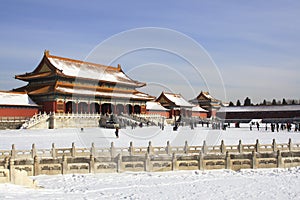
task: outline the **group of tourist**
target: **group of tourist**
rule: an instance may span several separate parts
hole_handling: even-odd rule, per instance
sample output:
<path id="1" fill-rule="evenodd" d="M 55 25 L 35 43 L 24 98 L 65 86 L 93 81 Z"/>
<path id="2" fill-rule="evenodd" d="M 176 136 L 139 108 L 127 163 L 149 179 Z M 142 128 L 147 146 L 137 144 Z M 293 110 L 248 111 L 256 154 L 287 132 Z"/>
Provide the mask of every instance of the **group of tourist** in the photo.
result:
<path id="1" fill-rule="evenodd" d="M 270 126 L 271 132 L 275 132 L 275 131 L 277 132 L 287 130 L 288 132 L 292 131 L 292 123 L 289 122 L 285 123 L 281 123 L 275 122 L 277 123 L 271 123 Z M 250 131 L 252 131 L 254 125 L 256 125 L 258 131 L 259 129 L 260 131 L 260 123 L 256 122 L 257 123 L 250 123 Z M 300 127 L 299 123 L 295 123 L 294 127 L 294 131 L 296 132 L 300 131 Z M 268 131 L 268 123 L 265 123 L 265 131 Z"/>

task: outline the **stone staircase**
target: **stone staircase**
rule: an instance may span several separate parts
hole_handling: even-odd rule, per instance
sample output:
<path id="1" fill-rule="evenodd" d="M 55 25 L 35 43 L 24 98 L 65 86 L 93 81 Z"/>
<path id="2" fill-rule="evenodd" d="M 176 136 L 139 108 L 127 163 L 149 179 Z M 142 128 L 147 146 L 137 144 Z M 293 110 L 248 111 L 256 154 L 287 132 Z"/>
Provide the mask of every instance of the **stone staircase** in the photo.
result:
<path id="1" fill-rule="evenodd" d="M 40 128 L 48 128 L 49 126 L 49 122 L 50 114 L 44 113 L 40 113 L 33 116 L 33 117 L 26 121 L 22 124 L 21 129 L 25 129 Z"/>

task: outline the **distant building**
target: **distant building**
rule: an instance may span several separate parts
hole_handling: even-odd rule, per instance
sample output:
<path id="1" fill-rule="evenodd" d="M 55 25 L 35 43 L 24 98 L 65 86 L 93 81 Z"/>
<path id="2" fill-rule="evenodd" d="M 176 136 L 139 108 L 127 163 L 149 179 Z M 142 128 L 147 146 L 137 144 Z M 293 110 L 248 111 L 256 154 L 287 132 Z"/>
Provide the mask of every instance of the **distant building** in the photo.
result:
<path id="1" fill-rule="evenodd" d="M 209 92 L 205 92 L 201 91 L 201 93 L 195 98 L 189 101 L 191 103 L 198 105 L 208 111 L 208 118 L 210 117 L 214 117 L 216 116 L 216 112 L 221 108 L 221 101 L 216 99 L 209 94 Z"/>
<path id="2" fill-rule="evenodd" d="M 192 108 L 192 117 L 197 117 L 203 119 L 207 118 L 208 112 L 208 111 L 202 108 L 198 105 L 193 107 Z"/>
<path id="3" fill-rule="evenodd" d="M 169 113 L 170 113 L 169 116 L 171 118 L 175 117 L 176 118 L 177 116 L 190 117 L 192 116 L 192 107 L 195 105 L 193 105 L 187 101 L 179 94 L 170 93 L 166 92 L 162 92 L 161 95 L 155 100 L 158 102 L 164 107 L 170 110 Z"/>
<path id="4" fill-rule="evenodd" d="M 288 122 L 299 121 L 300 119 L 300 105 L 272 105 L 268 106 L 241 106 L 223 107 L 217 112 L 217 116 L 223 119 L 228 122 L 248 122 L 252 120 L 253 119 L 263 119 L 264 122 Z"/>
<path id="5" fill-rule="evenodd" d="M 169 118 L 170 114 L 168 109 L 162 106 L 159 102 L 149 101 L 146 104 L 146 113 L 151 115 L 155 114 L 153 115 L 160 115 L 166 118 Z"/>
<path id="6" fill-rule="evenodd" d="M 146 102 L 156 98 L 147 94 L 137 91 L 137 89 L 146 85 L 145 83 L 139 82 L 128 77 L 122 70 L 120 65 L 117 67 L 108 66 L 50 55 L 49 51 L 45 51 L 43 58 L 37 67 L 32 72 L 14 76 L 14 78 L 27 82 L 26 86 L 14 90 L 17 91 L 25 91 L 37 104 L 41 106 L 41 110 L 46 112 L 67 113 L 113 113 L 117 114 L 124 113 L 130 114 L 135 113 L 146 113 Z"/>
<path id="7" fill-rule="evenodd" d="M 28 95 L 26 93 L 22 92 L 16 92 L 0 91 L 0 117 L 32 117 L 33 115 L 38 113 L 38 105 L 32 101 Z"/>

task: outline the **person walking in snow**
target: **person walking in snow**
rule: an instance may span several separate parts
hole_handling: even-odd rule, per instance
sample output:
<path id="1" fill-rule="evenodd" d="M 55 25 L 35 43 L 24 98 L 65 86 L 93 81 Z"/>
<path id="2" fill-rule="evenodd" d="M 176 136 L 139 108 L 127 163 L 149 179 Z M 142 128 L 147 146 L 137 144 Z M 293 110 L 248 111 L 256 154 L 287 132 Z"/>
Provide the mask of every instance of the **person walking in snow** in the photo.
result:
<path id="1" fill-rule="evenodd" d="M 116 138 L 119 138 L 119 127 L 116 127 L 115 132 Z"/>

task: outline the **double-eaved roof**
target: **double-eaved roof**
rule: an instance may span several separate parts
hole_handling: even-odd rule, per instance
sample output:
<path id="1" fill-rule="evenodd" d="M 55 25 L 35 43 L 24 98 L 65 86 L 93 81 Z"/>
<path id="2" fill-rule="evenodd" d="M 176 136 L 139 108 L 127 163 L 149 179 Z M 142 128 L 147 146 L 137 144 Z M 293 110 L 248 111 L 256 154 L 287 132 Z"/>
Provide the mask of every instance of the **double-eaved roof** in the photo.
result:
<path id="1" fill-rule="evenodd" d="M 24 92 L 14 92 L 4 91 L 0 91 L 0 106 L 25 106 L 34 107 L 38 107 L 38 105 L 32 101 L 30 97 Z"/>
<path id="2" fill-rule="evenodd" d="M 117 67 L 107 66 L 99 64 L 82 61 L 51 55 L 50 56 L 49 51 L 45 51 L 44 57 L 38 66 L 33 72 L 20 75 L 17 75 L 16 78 L 24 81 L 57 75 L 60 76 L 69 78 L 84 79 L 107 82 L 110 83 L 126 85 L 137 87 L 141 87 L 147 84 L 132 79 L 127 76 L 122 70 L 120 65 Z"/>
<path id="3" fill-rule="evenodd" d="M 107 98 L 120 98 L 146 101 L 155 99 L 154 97 L 136 90 L 139 87 L 145 86 L 146 84 L 132 79 L 125 74 L 121 68 L 121 66 L 115 67 L 98 64 L 77 60 L 50 55 L 49 51 L 45 51 L 43 59 L 33 72 L 17 75 L 16 78 L 17 79 L 29 82 L 29 85 L 16 89 L 16 91 L 25 91 L 30 95 L 66 94 L 71 95 L 93 96 Z M 87 80 L 87 84 L 82 83 Z M 56 77 L 62 77 L 59 79 Z"/>

